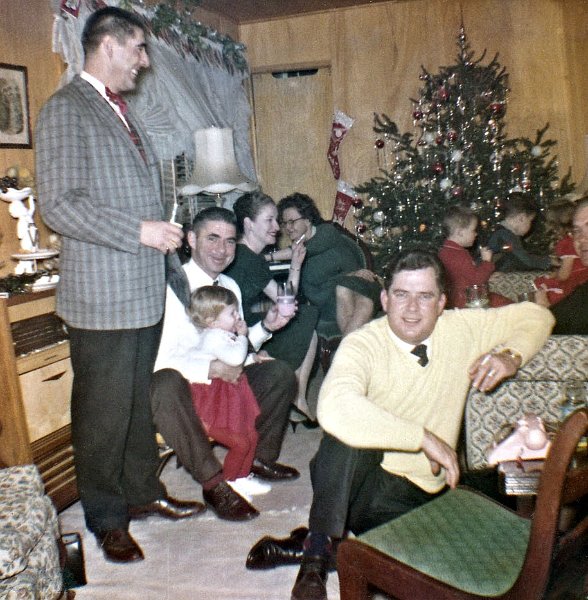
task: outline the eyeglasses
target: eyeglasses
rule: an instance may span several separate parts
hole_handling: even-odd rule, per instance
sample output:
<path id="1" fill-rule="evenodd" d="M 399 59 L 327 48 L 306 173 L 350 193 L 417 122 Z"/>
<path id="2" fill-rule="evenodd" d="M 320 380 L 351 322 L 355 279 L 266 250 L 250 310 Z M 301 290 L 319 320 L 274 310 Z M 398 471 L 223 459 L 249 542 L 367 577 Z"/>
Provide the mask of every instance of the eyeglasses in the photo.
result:
<path id="1" fill-rule="evenodd" d="M 298 221 L 305 218 L 306 217 L 300 217 L 298 218 L 280 222 L 281 227 L 287 227 L 291 226 Z"/>

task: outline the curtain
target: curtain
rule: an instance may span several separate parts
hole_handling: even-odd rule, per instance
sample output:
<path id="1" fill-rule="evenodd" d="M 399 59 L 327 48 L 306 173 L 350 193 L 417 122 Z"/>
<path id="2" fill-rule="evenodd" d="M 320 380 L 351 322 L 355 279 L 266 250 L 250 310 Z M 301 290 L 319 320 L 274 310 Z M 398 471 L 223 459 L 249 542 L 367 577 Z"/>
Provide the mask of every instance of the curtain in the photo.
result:
<path id="1" fill-rule="evenodd" d="M 227 127 L 233 130 L 236 160 L 243 174 L 252 181 L 257 181 L 249 141 L 249 127 L 251 110 L 243 82 L 249 73 L 227 68 L 219 58 L 223 54 L 220 45 L 206 39 L 207 51 L 195 53 L 178 51 L 175 45 L 153 35 L 148 38 L 148 50 L 151 68 L 143 73 L 135 92 L 124 95 L 140 116 L 148 132 L 160 159 L 172 159 L 183 153 L 190 159 L 194 159 L 195 153 L 193 131 L 209 127 Z M 67 66 L 61 84 L 62 86 L 83 69 L 83 52 L 81 44 L 81 36 L 85 21 L 92 11 L 85 0 L 81 1 L 78 17 L 60 10 L 60 0 L 51 0 L 55 17 L 53 33 L 53 50 L 61 55 Z M 116 6 L 120 3 L 115 0 L 111 0 L 105 3 Z"/>

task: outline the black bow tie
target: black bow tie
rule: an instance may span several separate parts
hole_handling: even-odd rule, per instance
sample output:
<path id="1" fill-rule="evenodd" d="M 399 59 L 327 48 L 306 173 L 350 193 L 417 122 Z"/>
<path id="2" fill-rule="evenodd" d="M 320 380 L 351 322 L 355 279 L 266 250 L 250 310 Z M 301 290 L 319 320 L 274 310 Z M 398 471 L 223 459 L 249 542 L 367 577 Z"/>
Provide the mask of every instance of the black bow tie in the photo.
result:
<path id="1" fill-rule="evenodd" d="M 423 367 L 427 365 L 429 361 L 427 354 L 427 346 L 424 344 L 419 344 L 412 349 L 410 352 L 418 357 L 418 363 Z"/>

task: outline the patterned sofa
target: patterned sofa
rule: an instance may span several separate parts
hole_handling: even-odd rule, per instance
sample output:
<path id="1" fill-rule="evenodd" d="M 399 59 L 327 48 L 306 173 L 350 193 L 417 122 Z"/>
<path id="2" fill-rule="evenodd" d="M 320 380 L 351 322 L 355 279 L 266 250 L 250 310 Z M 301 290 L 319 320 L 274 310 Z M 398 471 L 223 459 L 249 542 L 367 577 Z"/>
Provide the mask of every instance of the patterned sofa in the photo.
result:
<path id="1" fill-rule="evenodd" d="M 563 398 L 563 388 L 567 381 L 574 380 L 583 381 L 585 386 L 588 372 L 588 336 L 574 335 L 552 335 L 534 358 L 511 379 L 505 381 L 491 393 L 484 394 L 472 389 L 469 394 L 465 412 L 465 438 L 467 467 L 471 469 L 479 469 L 487 466 L 486 454 L 497 436 L 506 427 L 514 424 L 518 418 L 527 413 L 533 413 L 540 416 L 547 422 L 557 422 L 559 418 L 559 405 Z"/>
<path id="2" fill-rule="evenodd" d="M 33 465 L 27 465 L 0 469 L 0 598 L 11 600 L 53 600 L 63 597 L 63 583 L 60 565 L 58 544 L 59 532 L 56 510 L 49 497 L 45 495 L 43 483 L 37 468 Z"/>
<path id="3" fill-rule="evenodd" d="M 488 282 L 488 287 L 491 292 L 500 294 L 516 302 L 519 294 L 533 289 L 533 282 L 538 277 L 547 274 L 541 271 L 526 271 L 524 272 L 508 272 L 510 273 L 497 272 L 493 273 Z"/>

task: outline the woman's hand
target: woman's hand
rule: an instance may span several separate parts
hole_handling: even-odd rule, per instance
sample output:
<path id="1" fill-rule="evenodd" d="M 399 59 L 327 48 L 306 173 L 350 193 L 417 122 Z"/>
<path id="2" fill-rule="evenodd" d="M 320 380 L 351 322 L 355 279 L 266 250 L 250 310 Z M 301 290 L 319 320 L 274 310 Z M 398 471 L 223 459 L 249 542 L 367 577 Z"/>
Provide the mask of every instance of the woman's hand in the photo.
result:
<path id="1" fill-rule="evenodd" d="M 269 331 L 273 332 L 281 329 L 287 325 L 290 320 L 294 317 L 296 310 L 292 316 L 283 316 L 278 312 L 277 305 L 273 304 L 266 314 L 264 318 L 262 323 L 263 327 Z M 296 308 L 297 310 L 297 303 Z"/>
<path id="2" fill-rule="evenodd" d="M 306 246 L 302 243 L 294 244 L 292 247 L 291 268 L 296 269 L 300 269 L 304 261 L 306 254 Z"/>
<path id="3" fill-rule="evenodd" d="M 360 269 L 346 274 L 350 276 L 355 276 L 364 279 L 368 281 L 378 281 L 377 275 L 368 269 Z"/>

